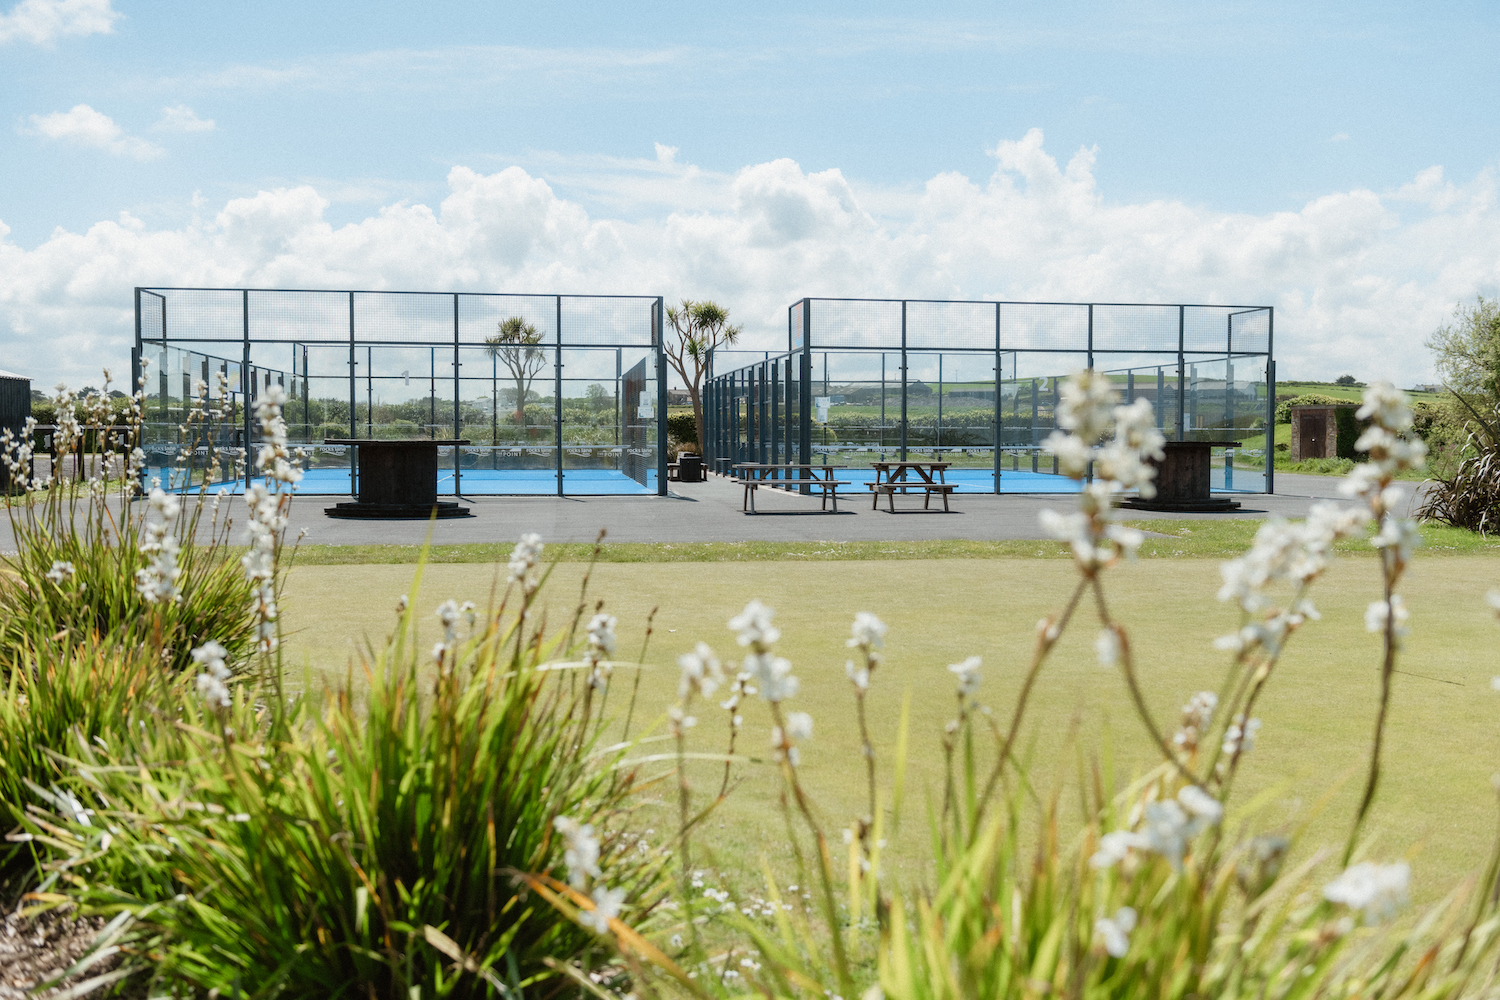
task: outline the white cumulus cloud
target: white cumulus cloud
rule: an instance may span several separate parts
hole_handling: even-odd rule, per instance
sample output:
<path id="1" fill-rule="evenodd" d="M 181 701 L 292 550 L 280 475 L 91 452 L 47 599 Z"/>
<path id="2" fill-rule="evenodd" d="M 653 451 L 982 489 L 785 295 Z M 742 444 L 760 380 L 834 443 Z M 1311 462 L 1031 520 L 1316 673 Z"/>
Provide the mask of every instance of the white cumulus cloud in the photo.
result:
<path id="1" fill-rule="evenodd" d="M 155 159 L 165 154 L 164 149 L 144 139 L 126 134 L 124 130 L 108 116 L 85 104 L 78 104 L 68 111 L 30 116 L 30 133 L 54 140 L 65 141 L 105 150 L 113 154 L 141 160 Z"/>
<path id="2" fill-rule="evenodd" d="M 134 285 L 290 287 L 639 294 L 716 299 L 746 326 L 745 347 L 770 350 L 785 346 L 786 305 L 803 296 L 1262 304 L 1276 307 L 1276 353 L 1283 378 L 1386 377 L 1406 386 L 1432 379 L 1424 338 L 1463 300 L 1500 294 L 1500 180 L 1488 169 L 1464 182 L 1434 166 L 1395 191 L 1332 191 L 1297 207 L 1263 213 L 1229 212 L 1173 200 L 1109 200 L 1094 178 L 1096 151 L 1085 147 L 1060 164 L 1036 130 L 993 148 L 994 170 L 985 178 L 942 172 L 914 190 L 863 186 L 836 169 L 809 171 L 785 158 L 719 174 L 658 154 L 634 162 L 592 158 L 572 169 L 571 188 L 605 193 L 591 209 L 519 165 L 485 173 L 463 165 L 449 170 L 446 196 L 430 205 L 394 200 L 362 220 L 335 226 L 327 215 L 334 192 L 305 184 L 232 199 L 183 227 L 154 228 L 129 217 L 98 222 L 82 233 L 58 232 L 31 249 L 7 240 L 0 224 L 0 343 L 7 365 L 46 383 L 95 380 L 99 367 L 126 368 L 132 336 Z"/>
<path id="3" fill-rule="evenodd" d="M 160 131 L 189 133 L 211 131 L 217 127 L 213 119 L 202 119 L 190 108 L 184 104 L 162 108 L 162 117 L 154 124 L 153 129 Z"/>
<path id="4" fill-rule="evenodd" d="M 111 0 L 23 0 L 7 13 L 0 15 L 0 43 L 19 40 L 41 45 L 49 45 L 59 37 L 110 33 L 113 29 L 113 22 L 122 15 L 112 9 Z"/>

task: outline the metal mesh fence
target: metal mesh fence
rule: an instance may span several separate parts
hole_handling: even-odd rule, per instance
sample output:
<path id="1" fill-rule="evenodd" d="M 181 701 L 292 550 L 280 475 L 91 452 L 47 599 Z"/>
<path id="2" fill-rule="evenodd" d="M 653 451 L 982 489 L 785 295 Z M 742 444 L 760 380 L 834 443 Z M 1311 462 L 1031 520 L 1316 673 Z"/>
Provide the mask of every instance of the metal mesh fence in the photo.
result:
<path id="1" fill-rule="evenodd" d="M 665 492 L 665 385 L 660 340 L 662 302 L 654 296 L 579 296 L 317 290 L 137 288 L 138 324 L 135 357 L 149 367 L 146 448 L 164 459 L 158 467 L 178 488 L 194 488 L 204 476 L 167 468 L 184 447 L 179 425 L 193 405 L 196 380 L 227 379 L 225 440 L 241 450 L 250 438 L 252 406 L 269 384 L 285 388 L 289 442 L 307 452 L 303 493 L 350 493 L 357 483 L 356 451 L 343 441 L 416 437 L 469 442 L 439 447 L 441 494 L 628 494 Z M 624 372 L 633 370 L 633 397 L 625 399 Z"/>
<path id="2" fill-rule="evenodd" d="M 860 463 L 898 458 L 944 460 L 962 489 L 989 492 L 1052 492 L 1076 489 L 1076 482 L 1061 476 L 1042 444 L 1055 429 L 1061 379 L 1086 366 L 1108 374 L 1124 401 L 1148 400 L 1167 439 L 1210 442 L 1216 491 L 1272 491 L 1273 313 L 1269 307 L 1096 303 L 946 302 L 907 300 L 803 299 L 789 308 L 789 352 L 781 356 L 734 350 L 716 352 L 706 392 L 707 456 L 721 473 L 738 463 L 775 461 Z M 806 396 L 806 408 L 792 408 L 788 401 Z"/>

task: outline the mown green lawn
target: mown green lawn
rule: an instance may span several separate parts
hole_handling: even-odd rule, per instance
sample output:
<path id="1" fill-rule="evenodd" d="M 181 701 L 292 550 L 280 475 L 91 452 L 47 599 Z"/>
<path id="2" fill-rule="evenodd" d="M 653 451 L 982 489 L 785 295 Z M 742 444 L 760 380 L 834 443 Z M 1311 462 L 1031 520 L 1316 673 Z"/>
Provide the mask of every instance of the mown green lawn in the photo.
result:
<path id="1" fill-rule="evenodd" d="M 865 788 L 842 644 L 855 611 L 872 610 L 890 625 L 887 663 L 877 673 L 869 700 L 883 780 L 889 782 L 901 698 L 911 694 L 912 727 L 907 804 L 897 855 L 916 859 L 926 851 L 926 804 L 939 800 L 942 784 L 941 730 L 955 708 L 949 665 L 973 654 L 985 658 L 984 702 L 1006 718 L 1027 661 L 1037 620 L 1060 607 L 1075 576 L 1069 560 L 969 551 L 959 556 L 906 542 L 909 553 L 747 550 L 739 555 L 694 548 L 695 559 L 673 562 L 675 547 L 597 564 L 590 589 L 620 621 L 620 657 L 636 657 L 651 608 L 659 608 L 640 681 L 636 727 L 656 723 L 676 692 L 675 658 L 703 639 L 730 658 L 739 652 L 724 623 L 753 597 L 773 605 L 784 633 L 779 650 L 793 661 L 803 686 L 794 706 L 814 715 L 818 732 L 805 753 L 804 772 L 834 832 L 860 810 Z M 1373 818 L 1381 857 L 1411 854 L 1418 896 L 1427 898 L 1482 861 L 1492 841 L 1495 809 L 1489 776 L 1500 769 L 1500 699 L 1488 682 L 1500 669 L 1500 633 L 1482 595 L 1500 584 L 1500 561 L 1491 548 L 1451 545 L 1418 558 L 1404 588 L 1413 627 L 1400 664 L 1383 794 Z M 1266 723 L 1235 797 L 1239 802 L 1271 789 L 1256 826 L 1280 828 L 1311 819 L 1305 847 L 1340 842 L 1362 776 L 1375 706 L 1378 644 L 1363 626 L 1364 607 L 1377 594 L 1377 563 L 1358 551 L 1339 561 L 1314 594 L 1324 617 L 1296 636 L 1258 713 Z M 1163 726 L 1172 729 L 1180 706 L 1195 690 L 1217 688 L 1225 662 L 1211 641 L 1237 624 L 1233 609 L 1216 601 L 1219 552 L 1243 546 L 1253 522 L 1194 522 L 1193 534 L 1151 542 L 1182 552 L 1126 563 L 1108 575 L 1115 611 L 1131 630 L 1149 699 Z M 1155 762 L 1117 674 L 1098 665 L 1092 647 L 1097 622 L 1085 611 L 1058 650 L 1034 698 L 1028 733 L 1032 777 L 1042 789 L 1069 784 L 1081 759 L 1096 757 L 1108 740 L 1122 777 Z M 305 563 L 291 572 L 285 600 L 289 666 L 335 682 L 342 680 L 357 642 L 389 632 L 398 595 L 412 591 L 414 565 Z M 761 852 L 784 855 L 775 773 L 753 763 L 738 770 L 742 782 L 704 834 L 725 871 L 751 873 Z M 450 597 L 486 605 L 497 583 L 494 564 L 457 560 L 428 566 L 416 607 L 427 609 Z M 585 565 L 560 562 L 545 594 L 553 622 L 572 613 Z M 699 705 L 694 750 L 722 749 L 726 713 Z M 762 755 L 770 723 L 763 705 L 749 705 L 741 751 Z M 667 788 L 641 818 L 643 827 L 666 831 L 676 814 Z M 623 714 L 635 677 L 617 672 L 609 705 Z M 693 772 L 699 790 L 717 788 L 717 770 L 704 764 Z M 1345 782 L 1318 812 L 1329 788 Z"/>

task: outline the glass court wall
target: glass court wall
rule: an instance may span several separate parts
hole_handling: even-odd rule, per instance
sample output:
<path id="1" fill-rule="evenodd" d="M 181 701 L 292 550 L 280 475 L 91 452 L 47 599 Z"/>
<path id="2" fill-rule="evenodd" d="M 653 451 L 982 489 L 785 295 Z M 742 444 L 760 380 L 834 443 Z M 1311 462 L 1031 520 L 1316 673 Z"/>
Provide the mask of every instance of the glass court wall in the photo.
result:
<path id="1" fill-rule="evenodd" d="M 135 379 L 147 372 L 146 475 L 179 488 L 196 488 L 213 451 L 201 441 L 186 441 L 180 430 L 203 382 L 210 406 L 227 414 L 213 435 L 223 466 L 215 477 L 234 487 L 233 459 L 254 439 L 253 411 L 261 392 L 273 384 L 285 388 L 289 444 L 304 451 L 305 476 L 298 488 L 303 493 L 351 494 L 358 480 L 353 448 L 338 440 L 421 438 L 470 441 L 467 445 L 439 447 L 439 494 L 474 497 L 487 494 L 626 495 L 666 493 L 665 360 L 660 350 L 662 299 L 652 296 L 538 296 L 506 294 L 163 288 L 136 288 Z"/>
<path id="2" fill-rule="evenodd" d="M 1061 475 L 1041 444 L 1055 428 L 1060 380 L 1087 366 L 1109 374 L 1124 402 L 1147 398 L 1167 439 L 1212 442 L 1212 489 L 1217 492 L 1274 492 L 1273 466 L 1266 435 L 1274 414 L 1273 309 L 1248 306 L 802 299 L 788 309 L 788 351 L 772 356 L 739 351 L 716 351 L 705 396 L 707 452 L 716 472 L 741 462 L 825 463 L 849 466 L 857 481 L 860 468 L 875 460 L 939 460 L 951 463 L 946 478 L 963 492 L 1028 493 L 1075 490 L 1077 484 Z"/>

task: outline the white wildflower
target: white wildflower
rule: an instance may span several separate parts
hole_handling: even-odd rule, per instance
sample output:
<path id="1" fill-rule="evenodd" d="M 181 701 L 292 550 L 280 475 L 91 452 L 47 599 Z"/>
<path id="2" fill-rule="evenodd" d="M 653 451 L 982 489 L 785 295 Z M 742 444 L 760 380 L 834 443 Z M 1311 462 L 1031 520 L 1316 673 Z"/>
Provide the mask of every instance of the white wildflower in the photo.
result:
<path id="1" fill-rule="evenodd" d="M 1342 904 L 1351 910 L 1360 911 L 1366 924 L 1378 923 L 1392 916 L 1406 905 L 1411 868 L 1405 861 L 1385 866 L 1365 861 L 1348 868 L 1324 888 L 1324 897 L 1331 902 Z"/>
<path id="2" fill-rule="evenodd" d="M 624 890 L 598 886 L 592 891 L 593 910 L 580 909 L 578 915 L 579 923 L 601 935 L 609 933 L 609 922 L 620 915 L 626 895 Z"/>
<path id="3" fill-rule="evenodd" d="M 757 689 L 748 682 L 754 678 L 749 671 L 743 670 L 738 672 L 730 686 L 728 698 L 720 703 L 721 708 L 731 712 L 736 710 L 742 697 L 755 694 Z"/>
<path id="4" fill-rule="evenodd" d="M 813 720 L 810 714 L 803 712 L 789 712 L 786 718 L 788 737 L 794 740 L 804 741 L 811 740 L 813 735 Z"/>
<path id="5" fill-rule="evenodd" d="M 686 714 L 680 705 L 674 704 L 668 708 L 668 727 L 669 735 L 675 739 L 682 737 L 687 729 L 691 728 L 697 724 L 696 717 Z"/>
<path id="6" fill-rule="evenodd" d="M 1145 540 L 1145 533 L 1139 530 L 1116 524 L 1110 524 L 1105 527 L 1104 537 L 1115 544 L 1127 556 L 1133 557 Z"/>
<path id="7" fill-rule="evenodd" d="M 1398 639 L 1407 633 L 1406 622 L 1409 617 L 1409 613 L 1400 594 L 1393 594 L 1389 603 L 1383 600 L 1372 602 L 1366 610 L 1365 621 L 1367 630 L 1373 633 L 1383 632 L 1393 618 L 1392 633 Z"/>
<path id="8" fill-rule="evenodd" d="M 1410 561 L 1414 549 L 1422 543 L 1418 523 L 1412 519 L 1400 518 L 1388 514 L 1381 520 L 1381 530 L 1371 541 L 1372 547 L 1395 550 L 1398 564 L 1404 564 Z"/>
<path id="9" fill-rule="evenodd" d="M 568 870 L 569 883 L 576 889 L 582 889 L 586 883 L 586 877 L 599 878 L 602 873 L 598 863 L 600 855 L 600 846 L 592 824 L 581 824 L 569 817 L 559 816 L 554 819 L 553 826 L 565 839 L 564 864 Z"/>
<path id="10" fill-rule="evenodd" d="M 537 564 L 544 546 L 540 535 L 536 533 L 525 533 L 520 539 L 513 549 L 508 565 L 509 582 L 519 582 L 528 593 L 535 589 L 535 582 L 528 574 Z"/>
<path id="11" fill-rule="evenodd" d="M 1100 918 L 1095 922 L 1095 933 L 1101 940 L 1107 953 L 1115 958 L 1125 957 L 1129 947 L 1129 935 L 1136 925 L 1137 913 L 1133 908 L 1126 906 L 1118 909 L 1113 918 Z"/>
<path id="12" fill-rule="evenodd" d="M 149 507 L 160 519 L 148 519 L 143 526 L 143 539 L 138 549 L 149 558 L 148 565 L 135 572 L 136 589 L 146 603 L 169 603 L 181 600 L 177 582 L 182 572 L 176 561 L 181 547 L 171 531 L 171 524 L 180 514 L 180 506 L 176 498 L 155 487 L 149 496 Z"/>
<path id="13" fill-rule="evenodd" d="M 1098 850 L 1090 857 L 1090 865 L 1096 868 L 1108 868 L 1125 859 L 1131 849 L 1143 849 L 1149 846 L 1148 841 L 1142 835 L 1129 831 L 1113 831 L 1101 836 Z"/>
<path id="14" fill-rule="evenodd" d="M 857 690 L 862 692 L 868 690 L 870 679 L 870 671 L 866 665 L 856 665 L 854 661 L 847 660 L 845 666 L 846 675 Z"/>
<path id="15" fill-rule="evenodd" d="M 1105 628 L 1100 630 L 1095 641 L 1095 648 L 1100 664 L 1105 667 L 1113 667 L 1118 660 L 1121 653 L 1121 645 L 1118 632 L 1112 628 Z"/>
<path id="16" fill-rule="evenodd" d="M 584 654 L 584 659 L 591 667 L 590 685 L 597 688 L 605 685 L 613 672 L 609 661 L 616 648 L 617 639 L 614 631 L 618 621 L 614 616 L 603 613 L 597 613 L 592 617 L 587 628 L 588 644 Z"/>
<path id="17" fill-rule="evenodd" d="M 1145 848 L 1164 857 L 1176 871 L 1181 869 L 1183 855 L 1189 842 L 1204 830 L 1220 822 L 1223 812 L 1222 804 L 1196 786 L 1189 785 L 1183 788 L 1176 799 L 1150 803 L 1146 808 L 1143 826 L 1140 832 Z"/>
<path id="18" fill-rule="evenodd" d="M 1202 829 L 1219 824 L 1223 815 L 1223 806 L 1220 801 L 1196 785 L 1186 785 L 1178 792 L 1177 800 L 1193 818 L 1193 822 L 1197 824 L 1190 835 L 1194 835 Z"/>
<path id="19" fill-rule="evenodd" d="M 773 625 L 774 610 L 757 600 L 751 600 L 741 613 L 729 621 L 729 628 L 737 633 L 737 640 L 741 646 L 764 648 L 773 644 L 780 639 L 780 630 Z"/>
<path id="20" fill-rule="evenodd" d="M 805 741 L 812 739 L 813 721 L 809 714 L 801 712 L 792 712 L 787 714 L 785 730 L 779 726 L 773 727 L 770 736 L 770 742 L 776 754 L 776 759 L 780 760 L 783 753 L 791 766 L 795 768 L 801 763 L 798 747 L 794 743 L 799 740 Z"/>
<path id="21" fill-rule="evenodd" d="M 760 696 L 768 702 L 777 703 L 796 695 L 800 685 L 798 679 L 791 674 L 792 664 L 787 660 L 768 652 L 748 655 L 743 662 L 743 670 L 755 682 Z"/>
<path id="22" fill-rule="evenodd" d="M 276 482 L 278 491 L 282 484 L 293 485 L 301 480 L 302 473 L 287 446 L 287 428 L 283 415 L 283 407 L 287 400 L 286 390 L 278 385 L 271 385 L 263 390 L 256 407 L 256 415 L 259 422 L 261 444 L 256 455 L 256 469 L 269 481 Z"/>
<path id="23" fill-rule="evenodd" d="M 978 656 L 973 656 L 957 664 L 950 664 L 947 669 L 957 677 L 957 692 L 960 697 L 965 697 L 974 694 L 978 689 L 982 680 L 981 670 L 982 658 Z"/>
<path id="24" fill-rule="evenodd" d="M 686 698 L 691 693 L 695 692 L 706 698 L 711 696 L 724 680 L 722 665 L 713 650 L 706 643 L 698 642 L 693 652 L 680 656 L 678 662 L 680 673 L 678 692 L 679 698 Z"/>
<path id="25" fill-rule="evenodd" d="M 1413 414 L 1408 404 L 1406 394 L 1384 380 L 1375 382 L 1364 388 L 1362 405 L 1354 414 L 1358 420 L 1371 420 L 1374 424 L 1393 431 L 1400 432 L 1410 429 L 1413 424 Z"/>
<path id="26" fill-rule="evenodd" d="M 1091 446 L 1102 438 L 1110 430 L 1118 393 L 1109 377 L 1092 369 L 1084 369 L 1065 380 L 1059 388 L 1059 401 L 1057 409 L 1057 422 L 1060 427 L 1071 432 L 1085 444 Z"/>
<path id="27" fill-rule="evenodd" d="M 1252 752 L 1255 744 L 1256 735 L 1262 724 L 1260 719 L 1256 718 L 1245 719 L 1244 714 L 1236 714 L 1232 724 L 1226 729 L 1222 746 L 1223 753 L 1227 756 Z"/>
<path id="28" fill-rule="evenodd" d="M 211 640 L 191 651 L 191 658 L 206 669 L 197 676 L 196 683 L 200 695 L 211 708 L 227 708 L 232 706 L 232 695 L 226 683 L 232 675 L 225 661 L 229 652 L 220 644 Z"/>
<path id="29" fill-rule="evenodd" d="M 454 599 L 448 599 L 436 608 L 435 613 L 440 620 L 445 630 L 445 642 L 450 644 L 454 641 L 457 623 L 461 614 L 460 606 Z"/>
<path id="30" fill-rule="evenodd" d="M 851 627 L 851 638 L 846 641 L 846 645 L 851 648 L 862 648 L 871 651 L 883 649 L 883 641 L 889 627 L 871 612 L 857 612 Z"/>
<path id="31" fill-rule="evenodd" d="M 1201 691 L 1194 695 L 1182 710 L 1181 727 L 1174 737 L 1173 741 L 1174 745 L 1190 753 L 1196 751 L 1201 740 L 1207 733 L 1217 706 L 1217 696 L 1213 692 Z"/>
<path id="32" fill-rule="evenodd" d="M 1093 448 L 1079 437 L 1059 431 L 1054 431 L 1042 441 L 1042 450 L 1057 457 L 1059 473 L 1074 479 L 1082 479 L 1087 471 L 1088 463 L 1093 459 Z"/>
<path id="33" fill-rule="evenodd" d="M 1174 800 L 1149 803 L 1146 808 L 1142 833 L 1145 839 L 1145 847 L 1165 858 L 1175 870 L 1180 870 L 1190 821 L 1186 811 Z"/>
<path id="34" fill-rule="evenodd" d="M 53 561 L 51 569 L 45 575 L 46 579 L 59 586 L 66 581 L 71 579 L 77 574 L 74 564 L 68 561 Z"/>

